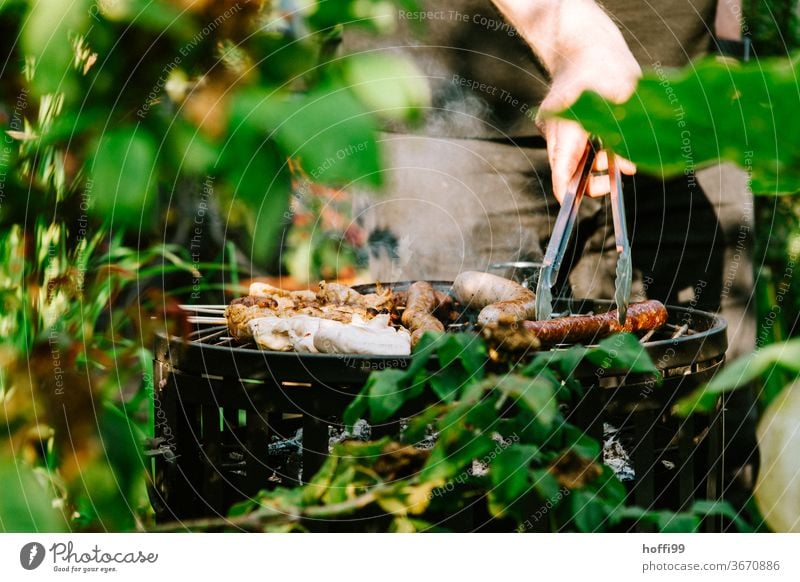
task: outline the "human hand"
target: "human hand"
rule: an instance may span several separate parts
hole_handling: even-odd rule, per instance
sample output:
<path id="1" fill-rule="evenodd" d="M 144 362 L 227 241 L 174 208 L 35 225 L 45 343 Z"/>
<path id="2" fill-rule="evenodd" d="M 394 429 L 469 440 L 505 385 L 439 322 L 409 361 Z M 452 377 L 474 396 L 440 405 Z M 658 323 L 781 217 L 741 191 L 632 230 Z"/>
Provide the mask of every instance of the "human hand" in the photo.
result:
<path id="1" fill-rule="evenodd" d="M 554 196 L 561 202 L 583 154 L 589 137 L 587 133 L 577 122 L 555 117 L 549 114 L 565 110 L 585 91 L 592 90 L 611 101 L 621 103 L 627 100 L 634 92 L 641 70 L 626 46 L 623 51 L 618 49 L 616 54 L 599 54 L 596 50 L 586 57 L 575 59 L 564 69 L 554 73 L 551 89 L 541 105 L 537 119 L 537 124 L 547 142 L 548 156 L 551 168 Z M 607 174 L 592 175 L 587 189 L 588 195 L 596 197 L 610 193 L 610 182 Z M 608 158 L 606 152 L 600 152 L 595 159 L 593 172 L 608 172 Z M 616 162 L 622 174 L 633 175 L 636 171 L 635 165 L 628 160 L 617 157 Z"/>

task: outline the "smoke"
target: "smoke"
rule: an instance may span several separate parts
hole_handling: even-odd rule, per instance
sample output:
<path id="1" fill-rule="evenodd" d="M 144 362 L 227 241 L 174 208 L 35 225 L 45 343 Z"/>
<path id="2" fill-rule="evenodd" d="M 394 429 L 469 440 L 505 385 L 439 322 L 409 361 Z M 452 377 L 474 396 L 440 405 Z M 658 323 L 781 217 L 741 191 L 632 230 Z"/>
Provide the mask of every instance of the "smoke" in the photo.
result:
<path id="1" fill-rule="evenodd" d="M 487 132 L 487 121 L 492 115 L 490 106 L 484 99 L 474 93 L 449 82 L 434 99 L 433 106 L 427 116 L 423 132 L 427 135 L 434 137 L 473 137 L 482 135 Z"/>

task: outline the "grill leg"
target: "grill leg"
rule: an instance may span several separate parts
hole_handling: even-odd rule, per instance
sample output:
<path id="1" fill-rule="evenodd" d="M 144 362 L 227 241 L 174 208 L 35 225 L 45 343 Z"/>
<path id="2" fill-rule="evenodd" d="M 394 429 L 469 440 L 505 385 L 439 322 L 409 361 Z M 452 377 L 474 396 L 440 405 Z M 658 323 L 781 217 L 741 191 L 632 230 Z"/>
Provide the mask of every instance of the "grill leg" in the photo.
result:
<path id="1" fill-rule="evenodd" d="M 643 411 L 633 416 L 633 421 L 636 438 L 636 444 L 631 454 L 636 476 L 636 481 L 634 487 L 635 504 L 645 509 L 653 507 L 655 494 L 654 465 L 655 454 L 654 439 L 654 427 L 656 420 L 656 415 L 651 411 Z M 653 527 L 639 524 L 638 529 L 642 531 L 652 531 Z"/>

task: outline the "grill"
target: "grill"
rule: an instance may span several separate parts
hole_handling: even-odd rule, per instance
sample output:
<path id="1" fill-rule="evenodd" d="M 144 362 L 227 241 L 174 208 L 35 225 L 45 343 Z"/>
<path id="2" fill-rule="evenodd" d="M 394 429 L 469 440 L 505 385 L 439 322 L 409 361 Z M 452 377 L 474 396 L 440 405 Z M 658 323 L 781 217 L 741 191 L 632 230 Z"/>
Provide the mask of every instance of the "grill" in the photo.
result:
<path id="1" fill-rule="evenodd" d="M 224 306 L 187 306 L 194 330 L 184 338 L 162 336 L 157 339 L 154 366 L 154 437 L 147 453 L 151 458 L 151 500 L 158 522 L 225 514 L 232 504 L 271 486 L 292 486 L 316 472 L 328 454 L 331 438 L 341 429 L 340 416 L 373 370 L 408 367 L 408 357 L 318 354 L 263 351 L 252 344 L 238 345 L 219 322 Z M 641 335 L 640 340 L 664 376 L 660 386 L 650 377 L 585 365 L 574 372 L 585 386 L 585 395 L 570 407 L 569 419 L 599 440 L 613 426 L 616 441 L 627 444 L 634 479 L 628 485 L 634 500 L 639 506 L 681 508 L 699 495 L 715 499 L 721 490 L 721 424 L 724 406 L 709 418 L 676 419 L 669 412 L 674 401 L 710 379 L 723 363 L 727 346 L 725 321 L 713 314 L 683 307 L 668 307 L 669 321 L 661 329 Z M 601 313 L 613 307 L 612 302 L 589 300 L 557 300 L 555 307 L 559 314 Z M 466 312 L 449 327 L 453 331 L 471 331 L 475 314 Z M 373 437 L 397 431 L 397 424 L 371 428 Z M 361 294 L 375 291 L 373 284 L 355 287 Z M 438 290 L 449 291 L 450 282 L 432 282 Z M 388 284 L 397 291 L 407 289 L 407 283 Z"/>

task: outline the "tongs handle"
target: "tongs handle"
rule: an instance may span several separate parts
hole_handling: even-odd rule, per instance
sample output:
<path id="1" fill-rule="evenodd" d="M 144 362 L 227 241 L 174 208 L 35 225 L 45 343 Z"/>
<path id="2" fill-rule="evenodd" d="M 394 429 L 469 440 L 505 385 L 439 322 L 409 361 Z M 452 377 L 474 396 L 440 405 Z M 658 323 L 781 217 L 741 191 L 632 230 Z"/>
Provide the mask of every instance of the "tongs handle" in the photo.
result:
<path id="1" fill-rule="evenodd" d="M 535 307 L 537 320 L 548 320 L 552 314 L 552 288 L 556 282 L 559 270 L 568 245 L 571 232 L 575 223 L 581 202 L 588 186 L 596 155 L 599 150 L 598 143 L 591 139 L 587 144 L 575 173 L 570 181 L 555 222 L 542 264 L 539 281 L 537 287 Z"/>
<path id="2" fill-rule="evenodd" d="M 598 148 L 596 142 L 588 141 L 578 167 L 569 184 L 556 219 L 550 241 L 543 262 L 543 266 L 550 266 L 549 274 L 552 280 L 547 282 L 551 287 L 555 284 L 558 273 L 569 242 L 571 232 L 574 226 L 582 199 L 588 187 Z"/>

